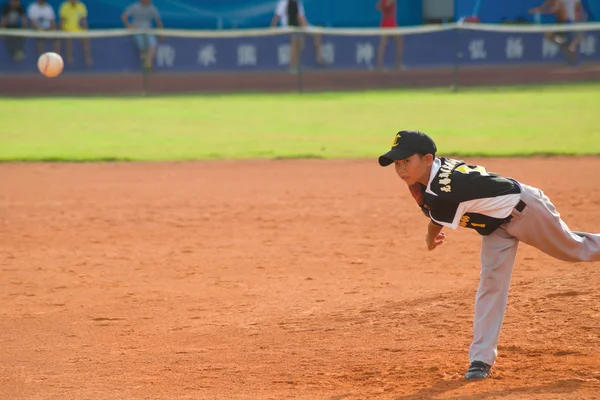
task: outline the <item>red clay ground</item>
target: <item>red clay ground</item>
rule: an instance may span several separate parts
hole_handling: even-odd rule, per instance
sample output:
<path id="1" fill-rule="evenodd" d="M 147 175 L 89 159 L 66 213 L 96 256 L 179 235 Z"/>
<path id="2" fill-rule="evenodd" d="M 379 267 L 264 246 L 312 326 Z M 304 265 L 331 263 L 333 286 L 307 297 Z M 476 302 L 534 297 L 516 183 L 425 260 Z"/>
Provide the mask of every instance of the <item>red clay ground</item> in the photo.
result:
<path id="1" fill-rule="evenodd" d="M 391 169 L 379 168 L 374 161 L 287 160 L 283 161 L 105 164 L 0 164 L 0 399 L 374 399 L 597 399 L 600 395 L 600 264 L 569 264 L 557 261 L 523 244 L 519 252 L 497 365 L 491 380 L 467 383 L 462 377 L 467 367 L 474 297 L 478 279 L 479 238 L 472 230 L 451 231 L 446 245 L 430 253 L 423 247 L 426 222 Z M 540 158 L 513 160 L 471 160 L 546 190 L 573 229 L 600 231 L 599 158 Z"/>
<path id="2" fill-rule="evenodd" d="M 197 93 L 219 93 L 247 91 L 276 92 L 347 90 L 434 87 L 497 85 L 503 85 L 588 82 L 600 80 L 600 64 L 584 64 L 576 68 L 556 64 L 546 65 L 460 67 L 455 78 L 453 68 L 410 69 L 405 71 L 327 70 L 309 71 L 299 75 L 292 75 L 286 72 L 210 73 L 155 73 L 145 76 L 140 73 L 108 74 L 66 74 L 54 79 L 46 78 L 39 74 L 5 75 L 0 74 L 0 95 L 17 96 L 43 95 L 148 94 Z"/>

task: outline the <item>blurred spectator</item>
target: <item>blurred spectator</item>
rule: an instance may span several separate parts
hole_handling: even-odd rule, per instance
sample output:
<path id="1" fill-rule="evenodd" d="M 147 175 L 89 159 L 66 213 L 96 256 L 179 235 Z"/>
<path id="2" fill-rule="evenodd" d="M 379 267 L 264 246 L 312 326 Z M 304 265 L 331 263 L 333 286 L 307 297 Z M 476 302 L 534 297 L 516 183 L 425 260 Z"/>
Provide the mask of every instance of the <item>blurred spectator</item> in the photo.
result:
<path id="1" fill-rule="evenodd" d="M 133 29 L 149 29 L 153 28 L 153 22 L 155 22 L 157 28 L 162 29 L 163 25 L 157 8 L 151 4 L 151 0 L 141 0 L 129 6 L 122 15 L 123 24 L 128 28 Z M 146 34 L 135 34 L 135 40 L 140 53 L 140 57 L 144 62 L 146 68 L 151 70 L 154 57 L 156 53 L 157 39 L 156 35 Z"/>
<path id="2" fill-rule="evenodd" d="M 11 0 L 2 7 L 0 22 L 0 28 L 17 29 L 25 29 L 27 26 L 27 20 L 25 10 L 22 6 L 19 0 Z M 5 39 L 7 49 L 14 61 L 18 62 L 23 60 L 24 56 L 24 50 L 25 38 L 17 36 L 6 36 Z"/>
<path id="3" fill-rule="evenodd" d="M 282 27 L 308 27 L 304 7 L 302 0 L 279 0 L 276 7 L 275 13 L 271 22 L 271 27 L 274 27 L 279 22 Z M 297 73 L 300 60 L 301 53 L 304 48 L 304 37 L 299 34 L 293 34 L 291 39 L 290 48 L 290 65 L 289 63 L 290 72 Z M 321 38 L 319 34 L 313 36 L 315 51 L 316 62 L 323 65 L 322 54 Z"/>
<path id="4" fill-rule="evenodd" d="M 63 31 L 70 32 L 82 32 L 88 29 L 87 16 L 87 9 L 84 3 L 83 3 L 78 0 L 67 0 L 60 5 L 59 13 L 61 24 L 60 25 Z M 91 55 L 90 44 L 89 38 L 82 38 L 81 41 L 84 52 L 86 65 L 91 66 L 93 62 Z M 74 62 L 73 57 L 73 39 L 69 38 L 65 40 L 65 52 L 67 63 L 71 64 Z"/>
<path id="5" fill-rule="evenodd" d="M 556 23 L 561 24 L 571 24 L 585 20 L 585 13 L 581 4 L 580 0 L 545 0 L 539 7 L 533 8 L 529 11 L 532 14 L 553 14 L 556 19 Z M 577 47 L 584 37 L 583 32 L 564 31 L 566 32 L 548 32 L 544 35 L 546 39 L 558 45 L 568 52 L 569 61 L 574 61 L 577 57 Z"/>
<path id="6" fill-rule="evenodd" d="M 398 28 L 397 19 L 396 0 L 378 0 L 376 8 L 381 12 L 382 16 L 380 24 L 380 28 Z M 397 34 L 394 38 L 396 42 L 396 51 L 395 56 L 396 68 L 402 68 L 403 44 L 403 37 Z M 378 66 L 381 70 L 383 66 L 384 57 L 387 44 L 388 35 L 381 35 L 378 51 Z"/>
<path id="7" fill-rule="evenodd" d="M 37 2 L 30 4 L 27 10 L 27 15 L 32 29 L 40 31 L 51 31 L 56 30 L 56 19 L 54 9 L 44 0 L 37 0 Z M 40 55 L 45 52 L 45 41 L 48 39 L 36 39 L 38 54 Z M 60 41 L 56 38 L 54 41 L 54 51 L 59 54 L 60 51 Z"/>

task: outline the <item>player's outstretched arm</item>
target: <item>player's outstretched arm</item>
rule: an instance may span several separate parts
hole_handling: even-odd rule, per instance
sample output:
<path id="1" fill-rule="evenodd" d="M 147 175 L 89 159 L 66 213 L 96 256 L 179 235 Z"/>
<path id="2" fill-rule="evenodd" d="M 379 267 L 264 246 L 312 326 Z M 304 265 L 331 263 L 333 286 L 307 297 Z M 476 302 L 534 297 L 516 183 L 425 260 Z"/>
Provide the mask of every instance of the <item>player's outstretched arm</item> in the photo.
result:
<path id="1" fill-rule="evenodd" d="M 551 14 L 555 12 L 558 6 L 557 1 L 555 0 L 545 0 L 540 6 L 530 9 L 529 12 L 530 14 L 534 14 L 538 13 L 543 14 Z"/>
<path id="2" fill-rule="evenodd" d="M 434 223 L 431 220 L 428 226 L 428 231 L 426 237 L 427 248 L 430 250 L 434 250 L 435 248 L 443 243 L 447 235 L 441 231 L 443 227 Z"/>

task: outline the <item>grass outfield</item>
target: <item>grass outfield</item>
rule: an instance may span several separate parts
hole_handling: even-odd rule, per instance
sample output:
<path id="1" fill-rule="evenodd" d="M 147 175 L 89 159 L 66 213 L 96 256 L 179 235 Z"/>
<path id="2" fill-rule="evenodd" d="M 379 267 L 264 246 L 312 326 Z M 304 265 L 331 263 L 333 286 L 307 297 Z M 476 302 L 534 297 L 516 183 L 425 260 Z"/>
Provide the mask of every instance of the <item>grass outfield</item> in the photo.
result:
<path id="1" fill-rule="evenodd" d="M 309 94 L 267 94 L 207 96 L 65 98 L 0 99 L 0 161 L 171 160 L 298 157 L 349 158 L 375 157 L 388 149 L 397 130 L 409 128 L 424 130 L 436 140 L 440 154 L 463 156 L 522 156 L 539 154 L 600 155 L 600 84 L 469 90 L 453 93 L 443 90 L 418 90 Z"/>

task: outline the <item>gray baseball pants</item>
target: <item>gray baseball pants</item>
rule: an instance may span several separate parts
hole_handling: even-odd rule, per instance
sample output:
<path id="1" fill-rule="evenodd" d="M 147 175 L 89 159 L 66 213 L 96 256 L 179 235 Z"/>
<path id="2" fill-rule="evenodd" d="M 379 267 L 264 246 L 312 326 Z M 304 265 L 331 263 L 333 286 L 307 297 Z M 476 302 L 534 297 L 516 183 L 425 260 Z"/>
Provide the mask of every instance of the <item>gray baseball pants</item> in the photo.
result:
<path id="1" fill-rule="evenodd" d="M 567 262 L 592 261 L 600 261 L 600 234 L 572 232 L 561 219 L 559 214 L 550 200 L 541 190 L 521 183 L 521 199 L 526 205 L 522 211 L 513 210 L 511 220 L 500 227 L 490 235 L 482 236 L 480 281 L 476 297 L 473 327 L 473 341 L 469 350 L 469 362 L 481 361 L 494 366 L 497 354 L 497 346 L 506 308 L 511 277 L 519 242 L 523 242 L 536 248 L 553 257 Z"/>

